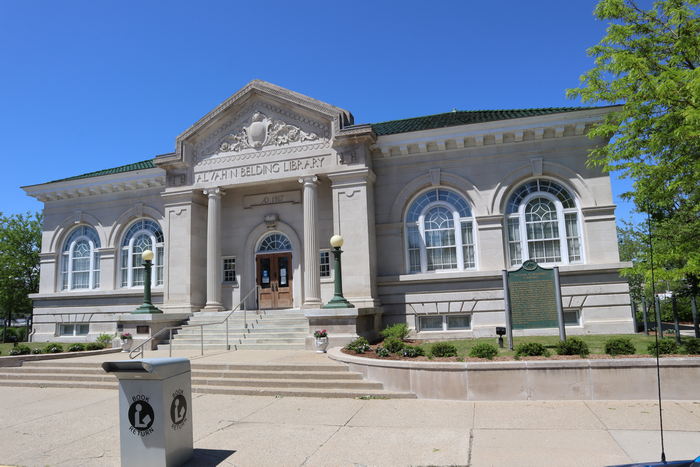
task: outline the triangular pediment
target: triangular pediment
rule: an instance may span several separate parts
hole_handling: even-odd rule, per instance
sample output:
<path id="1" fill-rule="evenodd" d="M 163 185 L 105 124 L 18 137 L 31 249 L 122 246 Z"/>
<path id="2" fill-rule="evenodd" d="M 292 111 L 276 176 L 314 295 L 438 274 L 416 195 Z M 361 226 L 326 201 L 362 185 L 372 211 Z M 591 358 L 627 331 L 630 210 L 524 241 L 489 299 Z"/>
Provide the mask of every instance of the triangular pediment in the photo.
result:
<path id="1" fill-rule="evenodd" d="M 260 80 L 251 82 L 197 122 L 178 137 L 176 143 L 176 154 L 178 159 L 190 166 L 226 159 L 251 158 L 288 151 L 294 152 L 331 146 L 334 135 L 343 127 L 352 124 L 353 118 L 349 112 L 317 100 Z"/>

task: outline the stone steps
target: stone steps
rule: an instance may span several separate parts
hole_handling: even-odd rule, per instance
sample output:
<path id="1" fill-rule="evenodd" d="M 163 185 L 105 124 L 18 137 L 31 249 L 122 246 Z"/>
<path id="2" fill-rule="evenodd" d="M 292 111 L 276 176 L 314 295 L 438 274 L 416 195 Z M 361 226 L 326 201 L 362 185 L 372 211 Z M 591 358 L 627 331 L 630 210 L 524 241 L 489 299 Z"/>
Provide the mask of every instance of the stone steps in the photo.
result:
<path id="1" fill-rule="evenodd" d="M 235 312 L 229 319 L 228 331 L 225 323 L 219 323 L 225 317 L 225 313 L 205 312 L 194 313 L 187 324 L 217 323 L 202 327 L 186 327 L 176 333 L 170 343 L 163 343 L 158 345 L 159 350 L 194 350 L 202 348 L 201 339 L 206 350 L 301 350 L 305 349 L 308 332 L 308 322 L 301 310 L 271 310 L 267 311 L 246 311 L 246 321 L 242 312 Z M 244 327 L 244 322 L 248 323 L 248 327 Z"/>
<path id="2" fill-rule="evenodd" d="M 194 363 L 192 367 L 192 378 L 193 392 L 198 393 L 241 395 L 257 395 L 303 397 L 340 397 L 415 398 L 415 394 L 384 391 L 381 383 L 365 381 L 359 373 L 350 372 L 346 366 L 338 364 L 210 364 Z M 118 388 L 118 384 L 114 376 L 103 372 L 99 363 L 81 362 L 73 363 L 69 362 L 40 361 L 26 363 L 21 367 L 0 368 L 0 386 L 20 387 L 112 389 Z"/>

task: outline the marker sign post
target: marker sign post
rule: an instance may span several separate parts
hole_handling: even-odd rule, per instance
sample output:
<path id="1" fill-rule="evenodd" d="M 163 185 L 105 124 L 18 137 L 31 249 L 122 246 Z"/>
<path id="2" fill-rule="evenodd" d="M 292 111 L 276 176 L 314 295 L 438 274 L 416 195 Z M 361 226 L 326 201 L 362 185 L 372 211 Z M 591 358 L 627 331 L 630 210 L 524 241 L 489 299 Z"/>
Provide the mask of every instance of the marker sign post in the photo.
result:
<path id="1" fill-rule="evenodd" d="M 503 273 L 506 310 L 506 325 L 510 325 L 512 337 L 512 329 L 522 330 L 526 329 L 559 328 L 559 334 L 562 341 L 566 339 L 558 268 L 549 269 L 543 268 L 534 261 L 525 261 L 519 270 Z"/>

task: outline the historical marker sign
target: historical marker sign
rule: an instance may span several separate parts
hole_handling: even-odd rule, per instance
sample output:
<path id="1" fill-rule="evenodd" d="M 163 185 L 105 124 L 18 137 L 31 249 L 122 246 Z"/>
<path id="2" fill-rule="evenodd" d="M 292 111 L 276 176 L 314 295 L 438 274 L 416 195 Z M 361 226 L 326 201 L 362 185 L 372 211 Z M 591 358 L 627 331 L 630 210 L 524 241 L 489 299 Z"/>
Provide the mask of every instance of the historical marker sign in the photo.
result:
<path id="1" fill-rule="evenodd" d="M 557 296 L 555 288 L 554 270 L 541 268 L 535 261 L 525 261 L 520 269 L 508 273 L 508 288 L 512 318 L 512 328 L 517 329 L 547 328 L 558 327 L 557 308 Z"/>

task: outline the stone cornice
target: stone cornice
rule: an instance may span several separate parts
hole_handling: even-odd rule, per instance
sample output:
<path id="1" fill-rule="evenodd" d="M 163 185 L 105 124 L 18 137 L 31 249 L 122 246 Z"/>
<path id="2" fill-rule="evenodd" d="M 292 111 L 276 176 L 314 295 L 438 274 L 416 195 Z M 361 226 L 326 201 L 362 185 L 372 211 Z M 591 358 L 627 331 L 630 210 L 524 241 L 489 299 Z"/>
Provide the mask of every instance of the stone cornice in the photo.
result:
<path id="1" fill-rule="evenodd" d="M 64 181 L 23 187 L 24 192 L 42 202 L 49 202 L 67 199 L 82 198 L 107 194 L 161 188 L 165 187 L 165 171 L 159 168 L 155 168 L 124 173 Z"/>
<path id="2" fill-rule="evenodd" d="M 374 158 L 397 157 L 460 149 L 527 142 L 569 137 L 582 137 L 612 109 L 595 109 L 540 116 L 496 121 L 379 136 L 376 142 L 371 148 Z"/>

